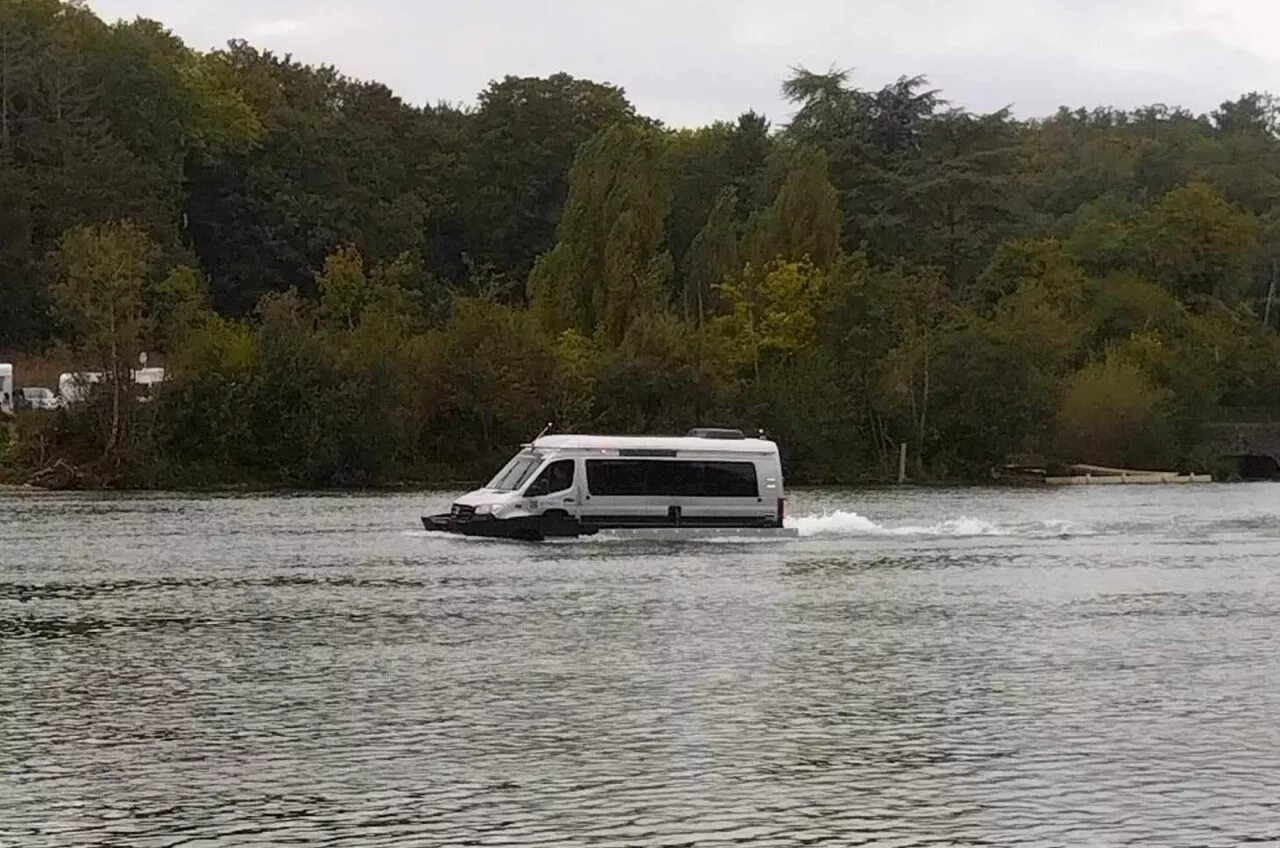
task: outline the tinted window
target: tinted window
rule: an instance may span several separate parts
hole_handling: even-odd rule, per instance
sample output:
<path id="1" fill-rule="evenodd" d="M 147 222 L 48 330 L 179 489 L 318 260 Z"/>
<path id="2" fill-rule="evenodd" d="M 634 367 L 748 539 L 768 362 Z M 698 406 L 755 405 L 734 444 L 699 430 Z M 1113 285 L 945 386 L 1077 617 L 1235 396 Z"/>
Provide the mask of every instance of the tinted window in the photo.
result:
<path id="1" fill-rule="evenodd" d="M 651 463 L 639 461 L 590 461 L 586 461 L 588 488 L 593 495 L 633 496 L 641 496 L 649 494 L 646 482 L 645 466 Z"/>
<path id="2" fill-rule="evenodd" d="M 705 463 L 704 470 L 703 495 L 710 497 L 758 497 L 758 487 L 755 466 L 750 463 Z"/>
<path id="3" fill-rule="evenodd" d="M 529 487 L 528 492 L 539 492 L 547 494 L 554 494 L 567 491 L 573 487 L 575 475 L 575 460 L 564 460 L 553 463 L 547 467 Z"/>
<path id="4" fill-rule="evenodd" d="M 703 483 L 704 473 L 702 463 L 661 462 L 640 463 L 645 466 L 645 489 L 648 494 L 671 496 L 697 497 L 703 494 Z"/>
<path id="5" fill-rule="evenodd" d="M 624 496 L 746 498 L 759 498 L 759 492 L 755 464 L 747 462 L 696 462 L 624 460 L 587 460 L 587 484 L 592 495 L 604 496 Z"/>

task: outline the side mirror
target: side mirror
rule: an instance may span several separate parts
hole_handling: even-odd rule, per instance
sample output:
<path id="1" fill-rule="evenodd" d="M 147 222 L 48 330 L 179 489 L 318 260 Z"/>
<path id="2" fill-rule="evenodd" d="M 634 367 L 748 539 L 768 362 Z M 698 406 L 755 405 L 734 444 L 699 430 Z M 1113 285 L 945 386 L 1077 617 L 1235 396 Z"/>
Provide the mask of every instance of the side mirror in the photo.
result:
<path id="1" fill-rule="evenodd" d="M 533 498 L 542 497 L 550 494 L 550 481 L 546 479 L 539 479 L 529 486 L 524 495 L 525 498 Z"/>

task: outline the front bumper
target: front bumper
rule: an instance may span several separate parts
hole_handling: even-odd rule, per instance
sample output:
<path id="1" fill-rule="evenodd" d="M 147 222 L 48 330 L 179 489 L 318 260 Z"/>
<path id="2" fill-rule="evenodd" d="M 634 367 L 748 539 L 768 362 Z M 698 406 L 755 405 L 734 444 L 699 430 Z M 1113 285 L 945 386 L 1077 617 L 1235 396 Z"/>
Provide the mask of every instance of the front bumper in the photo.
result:
<path id="1" fill-rule="evenodd" d="M 509 539 L 527 541 L 540 541 L 549 537 L 575 537 L 581 534 L 581 527 L 573 520 L 552 520 L 547 517 L 523 517 L 511 519 L 497 519 L 490 516 L 479 516 L 463 519 L 451 514 L 422 517 L 426 531 L 474 537 Z"/>

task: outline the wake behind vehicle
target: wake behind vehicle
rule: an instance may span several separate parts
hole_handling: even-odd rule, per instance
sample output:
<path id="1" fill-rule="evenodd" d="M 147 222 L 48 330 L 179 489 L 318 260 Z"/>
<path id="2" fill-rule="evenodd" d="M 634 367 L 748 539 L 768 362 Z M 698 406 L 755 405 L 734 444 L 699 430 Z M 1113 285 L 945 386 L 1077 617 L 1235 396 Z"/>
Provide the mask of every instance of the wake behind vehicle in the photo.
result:
<path id="1" fill-rule="evenodd" d="M 792 536 L 784 527 L 786 498 L 778 446 L 770 440 L 748 438 L 737 430 L 694 430 L 684 437 L 628 437 L 569 435 L 543 436 L 526 446 L 484 487 L 457 500 L 448 514 L 423 517 L 426 530 L 473 536 L 539 541 L 549 538 L 571 538 L 613 531 L 623 535 L 681 539 L 710 535 Z"/>

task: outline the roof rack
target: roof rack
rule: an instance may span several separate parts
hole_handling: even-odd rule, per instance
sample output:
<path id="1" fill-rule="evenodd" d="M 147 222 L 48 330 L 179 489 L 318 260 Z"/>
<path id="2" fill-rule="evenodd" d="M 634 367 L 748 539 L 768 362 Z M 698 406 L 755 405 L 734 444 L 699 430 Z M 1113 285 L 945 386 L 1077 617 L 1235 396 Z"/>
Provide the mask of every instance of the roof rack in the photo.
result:
<path id="1" fill-rule="evenodd" d="M 696 438 L 718 440 L 745 440 L 747 437 L 742 431 L 734 429 L 714 428 L 696 428 L 689 431 L 687 435 L 691 438 Z"/>

